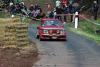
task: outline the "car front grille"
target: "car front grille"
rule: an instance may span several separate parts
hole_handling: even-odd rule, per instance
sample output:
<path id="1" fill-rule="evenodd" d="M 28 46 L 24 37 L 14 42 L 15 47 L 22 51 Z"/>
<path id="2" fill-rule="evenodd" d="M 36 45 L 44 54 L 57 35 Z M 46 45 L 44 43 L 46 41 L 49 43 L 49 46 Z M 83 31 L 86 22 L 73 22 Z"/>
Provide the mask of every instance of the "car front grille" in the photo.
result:
<path id="1" fill-rule="evenodd" d="M 60 30 L 49 30 L 49 34 L 60 34 Z"/>

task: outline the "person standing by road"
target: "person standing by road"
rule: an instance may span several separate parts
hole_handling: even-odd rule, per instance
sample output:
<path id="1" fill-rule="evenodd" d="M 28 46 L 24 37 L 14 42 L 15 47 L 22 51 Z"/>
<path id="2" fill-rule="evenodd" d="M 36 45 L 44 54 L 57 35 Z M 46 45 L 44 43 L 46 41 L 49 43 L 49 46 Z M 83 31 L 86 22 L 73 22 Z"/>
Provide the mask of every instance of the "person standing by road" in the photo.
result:
<path id="1" fill-rule="evenodd" d="M 60 0 L 56 0 L 56 7 L 62 6 L 61 5 L 61 1 Z"/>
<path id="2" fill-rule="evenodd" d="M 46 2 L 47 11 L 46 16 L 48 19 L 51 12 L 52 9 L 51 4 L 47 3 Z"/>
<path id="3" fill-rule="evenodd" d="M 37 10 L 40 6 L 36 3 L 34 7 L 35 10 Z"/>
<path id="4" fill-rule="evenodd" d="M 97 1 L 95 1 L 97 0 L 93 1 L 92 8 L 92 13 L 95 21 L 96 19 L 97 21 L 97 16 L 99 7 Z"/>
<path id="5" fill-rule="evenodd" d="M 32 3 L 29 8 L 30 11 L 32 12 L 34 9 L 34 5 Z"/>
<path id="6" fill-rule="evenodd" d="M 63 10 L 64 16 L 64 21 L 66 24 L 67 18 L 66 14 L 70 13 L 69 12 L 69 6 L 68 8 L 67 4 L 64 4 Z"/>
<path id="7" fill-rule="evenodd" d="M 10 13 L 12 18 L 15 16 L 16 12 L 15 5 L 12 3 L 10 3 Z"/>
<path id="8" fill-rule="evenodd" d="M 62 18 L 61 14 L 63 13 L 63 9 L 59 6 L 60 7 L 56 7 L 56 9 L 57 19 L 62 20 Z"/>
<path id="9" fill-rule="evenodd" d="M 73 18 L 74 8 L 71 3 L 70 5 L 69 3 L 69 11 L 71 19 L 71 22 L 73 22 Z"/>
<path id="10" fill-rule="evenodd" d="M 61 0 L 62 6 L 67 5 L 68 5 L 68 0 Z"/>
<path id="11" fill-rule="evenodd" d="M 72 22 L 76 21 L 75 20 L 75 14 L 76 12 L 80 13 L 80 4 L 78 2 L 74 2 L 72 5 L 73 9 L 73 13 Z"/>

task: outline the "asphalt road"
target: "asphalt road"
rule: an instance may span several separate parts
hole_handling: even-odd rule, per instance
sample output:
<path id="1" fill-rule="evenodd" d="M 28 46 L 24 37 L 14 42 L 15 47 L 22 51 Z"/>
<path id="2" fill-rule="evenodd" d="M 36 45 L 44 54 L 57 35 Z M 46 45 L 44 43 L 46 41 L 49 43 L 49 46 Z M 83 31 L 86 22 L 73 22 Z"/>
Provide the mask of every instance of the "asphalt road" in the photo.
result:
<path id="1" fill-rule="evenodd" d="M 100 67 L 100 46 L 93 41 L 86 38 L 86 37 L 70 32 L 68 32 L 68 41 L 64 42 L 60 41 L 40 41 L 37 39 L 35 39 L 36 33 L 36 24 L 30 24 L 29 28 L 29 32 L 30 38 L 31 40 L 36 42 L 39 50 L 39 60 L 35 63 L 36 64 L 32 66 L 35 67 Z"/>

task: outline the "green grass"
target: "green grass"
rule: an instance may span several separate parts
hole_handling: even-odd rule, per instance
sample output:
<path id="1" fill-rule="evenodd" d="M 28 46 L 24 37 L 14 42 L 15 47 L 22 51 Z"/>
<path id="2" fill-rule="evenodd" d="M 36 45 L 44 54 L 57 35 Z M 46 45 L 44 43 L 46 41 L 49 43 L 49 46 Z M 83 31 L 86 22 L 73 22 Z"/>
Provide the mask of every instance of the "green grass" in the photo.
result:
<path id="1" fill-rule="evenodd" d="M 84 31 L 88 33 L 95 34 L 96 29 L 97 30 L 100 30 L 100 26 L 98 25 L 96 25 L 90 22 L 86 21 L 80 21 L 79 24 L 79 28 Z M 95 20 L 94 22 L 96 22 Z"/>
<path id="2" fill-rule="evenodd" d="M 83 31 L 80 29 L 76 29 L 69 27 L 69 30 L 75 33 L 86 36 L 87 37 L 92 40 L 94 40 L 98 43 L 100 43 L 100 35 L 93 34 Z"/>
<path id="3" fill-rule="evenodd" d="M 5 16 L 4 12 L 1 11 L 0 14 L 0 18 L 4 18 Z"/>
<path id="4" fill-rule="evenodd" d="M 84 21 L 81 21 L 80 20 L 79 25 L 78 29 L 76 29 L 74 28 L 74 24 L 69 23 L 68 26 L 68 28 L 69 30 L 81 35 L 83 35 L 91 39 L 97 41 L 95 42 L 100 43 L 100 34 L 98 34 L 94 31 L 99 30 L 100 30 L 100 26 L 94 25 L 93 23 L 83 20 Z M 100 23 L 100 19 L 99 19 L 96 21 L 94 22 Z"/>
<path id="5" fill-rule="evenodd" d="M 3 12 L 5 11 L 0 11 L 0 18 L 6 18 L 10 17 L 10 14 L 8 13 Z"/>

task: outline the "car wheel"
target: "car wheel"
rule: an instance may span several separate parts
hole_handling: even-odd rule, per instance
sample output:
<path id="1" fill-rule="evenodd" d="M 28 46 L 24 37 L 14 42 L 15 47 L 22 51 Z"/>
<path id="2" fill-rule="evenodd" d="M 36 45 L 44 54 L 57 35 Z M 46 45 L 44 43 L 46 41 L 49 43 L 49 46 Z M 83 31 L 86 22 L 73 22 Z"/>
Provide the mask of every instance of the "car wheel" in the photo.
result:
<path id="1" fill-rule="evenodd" d="M 63 39 L 62 41 L 67 41 L 67 39 Z"/>
<path id="2" fill-rule="evenodd" d="M 40 41 L 44 41 L 47 40 L 40 37 L 39 38 Z"/>
<path id="3" fill-rule="evenodd" d="M 44 39 L 40 38 L 40 41 L 44 41 Z"/>
<path id="4" fill-rule="evenodd" d="M 36 39 L 39 39 L 39 34 L 40 33 L 36 32 Z"/>
<path id="5" fill-rule="evenodd" d="M 39 39 L 39 35 L 38 36 L 37 34 L 36 39 Z"/>

